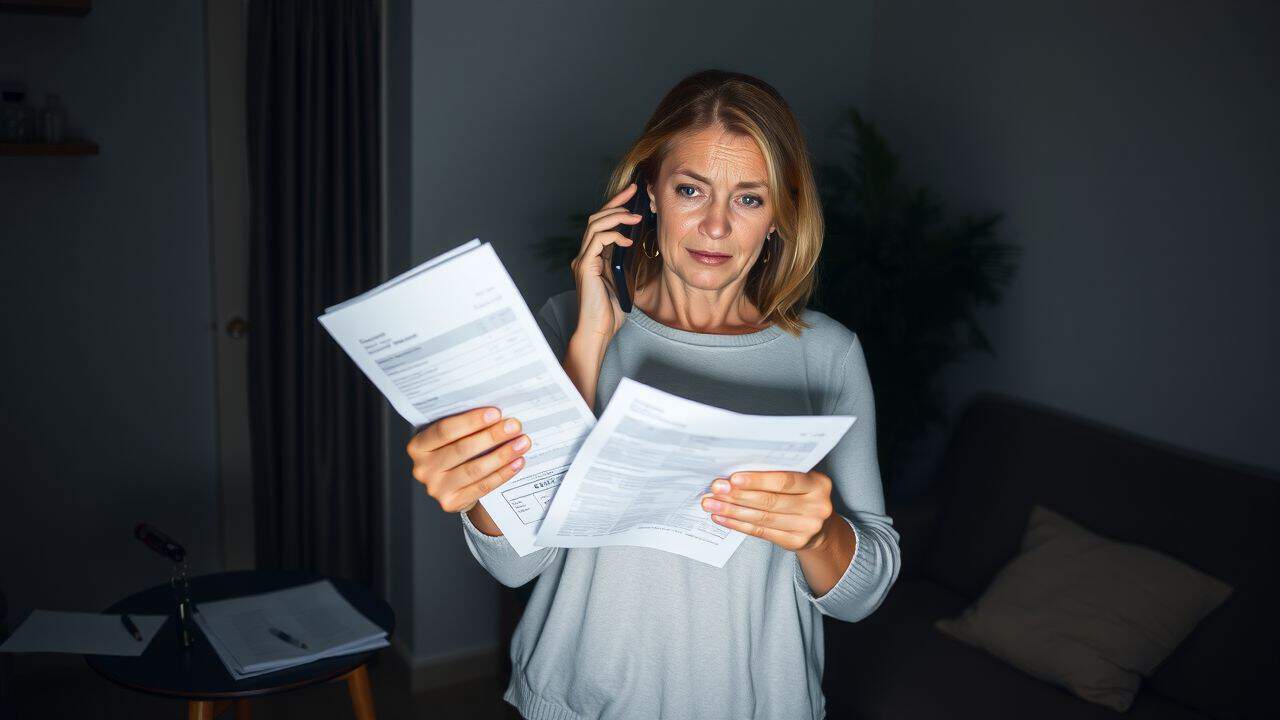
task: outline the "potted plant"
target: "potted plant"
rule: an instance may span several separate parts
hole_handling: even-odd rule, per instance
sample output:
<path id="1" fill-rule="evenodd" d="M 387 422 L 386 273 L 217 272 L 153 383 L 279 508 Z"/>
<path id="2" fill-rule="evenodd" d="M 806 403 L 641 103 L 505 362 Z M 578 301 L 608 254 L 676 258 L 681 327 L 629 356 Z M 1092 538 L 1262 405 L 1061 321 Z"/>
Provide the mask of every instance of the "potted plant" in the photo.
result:
<path id="1" fill-rule="evenodd" d="M 848 112 L 847 138 L 850 152 L 840 163 L 820 165 L 818 179 L 826 228 L 815 306 L 857 332 L 866 358 L 876 400 L 876 420 L 880 462 L 886 488 L 897 477 L 906 453 L 931 428 L 945 421 L 943 392 L 938 383 L 941 369 L 972 350 L 994 353 L 994 348 L 978 322 L 977 308 L 997 304 L 1016 271 L 1019 248 L 998 238 L 999 213 L 964 215 L 948 221 L 940 202 L 926 187 L 912 186 L 901 179 L 899 161 L 877 129 L 854 109 Z"/>

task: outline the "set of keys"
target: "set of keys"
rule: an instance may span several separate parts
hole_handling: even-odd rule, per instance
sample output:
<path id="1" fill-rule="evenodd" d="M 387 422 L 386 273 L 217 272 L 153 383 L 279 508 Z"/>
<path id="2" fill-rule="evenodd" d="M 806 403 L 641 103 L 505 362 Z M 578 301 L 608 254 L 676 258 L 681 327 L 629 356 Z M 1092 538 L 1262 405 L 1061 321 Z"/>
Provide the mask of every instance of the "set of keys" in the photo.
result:
<path id="1" fill-rule="evenodd" d="M 186 552 L 183 546 L 153 526 L 145 523 L 139 523 L 135 528 L 135 537 L 157 553 L 174 562 L 174 570 L 170 582 L 177 605 L 180 635 L 183 646 L 188 647 L 194 644 L 194 637 L 189 577 L 189 567 L 186 561 Z"/>

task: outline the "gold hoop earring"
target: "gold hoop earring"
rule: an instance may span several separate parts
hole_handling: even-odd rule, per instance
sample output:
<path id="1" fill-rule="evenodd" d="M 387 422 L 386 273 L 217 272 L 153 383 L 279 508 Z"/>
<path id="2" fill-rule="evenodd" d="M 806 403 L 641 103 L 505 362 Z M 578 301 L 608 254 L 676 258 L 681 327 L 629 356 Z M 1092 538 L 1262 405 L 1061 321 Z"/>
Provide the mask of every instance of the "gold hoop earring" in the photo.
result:
<path id="1" fill-rule="evenodd" d="M 641 244 L 641 248 L 647 258 L 653 259 L 657 258 L 660 254 L 660 247 L 651 255 L 649 251 L 644 237 L 642 237 Z"/>

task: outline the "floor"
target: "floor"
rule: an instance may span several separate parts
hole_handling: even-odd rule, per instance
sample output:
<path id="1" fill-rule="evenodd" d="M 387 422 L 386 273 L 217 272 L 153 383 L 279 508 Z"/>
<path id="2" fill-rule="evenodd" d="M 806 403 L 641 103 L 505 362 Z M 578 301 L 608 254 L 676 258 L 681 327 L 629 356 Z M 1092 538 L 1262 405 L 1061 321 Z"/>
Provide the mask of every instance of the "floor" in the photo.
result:
<path id="1" fill-rule="evenodd" d="M 82 663 L 32 669 L 17 667 L 11 669 L 13 698 L 10 709 L 0 709 L 0 720 L 75 718 L 79 720 L 152 719 L 177 720 L 186 717 L 186 706 L 180 701 L 150 696 L 113 686 Z M 495 678 L 480 679 L 414 695 L 407 692 L 407 679 L 394 663 L 375 663 L 369 668 L 378 720 L 519 720 L 519 715 L 500 697 L 504 688 Z M 353 720 L 352 709 L 344 683 L 331 683 L 252 701 L 252 720 L 278 720 L 290 718 L 313 720 Z M 220 715 L 221 720 L 231 720 L 233 713 Z"/>

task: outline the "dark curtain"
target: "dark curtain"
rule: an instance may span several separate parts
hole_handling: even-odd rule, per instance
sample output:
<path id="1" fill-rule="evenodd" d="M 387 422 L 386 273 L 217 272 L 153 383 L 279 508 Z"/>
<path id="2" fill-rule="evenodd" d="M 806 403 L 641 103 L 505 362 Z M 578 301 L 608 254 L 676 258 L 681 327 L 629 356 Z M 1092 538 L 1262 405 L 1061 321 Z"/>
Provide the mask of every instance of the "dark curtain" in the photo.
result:
<path id="1" fill-rule="evenodd" d="M 255 480 L 257 560 L 259 567 L 308 569 L 373 585 L 380 580 L 382 440 L 380 396 L 315 319 L 324 308 L 377 284 L 381 274 L 380 221 L 379 24 L 376 0 L 251 0 L 248 4 L 247 120 L 251 201 L 250 306 L 251 330 L 249 383 Z"/>

